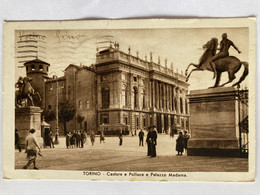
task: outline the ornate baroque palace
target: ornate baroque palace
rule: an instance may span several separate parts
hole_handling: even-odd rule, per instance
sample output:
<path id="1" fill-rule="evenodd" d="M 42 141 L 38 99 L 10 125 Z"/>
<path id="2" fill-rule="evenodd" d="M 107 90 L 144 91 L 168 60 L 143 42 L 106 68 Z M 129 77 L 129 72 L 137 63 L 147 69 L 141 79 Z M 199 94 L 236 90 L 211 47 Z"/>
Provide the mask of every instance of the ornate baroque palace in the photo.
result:
<path id="1" fill-rule="evenodd" d="M 157 63 L 154 62 L 152 53 L 151 52 L 148 60 L 146 55 L 144 61 L 137 56 L 132 56 L 130 47 L 127 53 L 119 50 L 119 44 L 101 51 L 97 50 L 96 59 L 96 63 L 88 67 L 83 65 L 78 66 L 71 64 L 65 69 L 65 73 L 63 77 L 48 77 L 48 70 L 50 65 L 46 62 L 36 59 L 25 63 L 27 76 L 33 78 L 32 85 L 35 90 L 39 92 L 42 98 L 41 107 L 44 111 L 58 113 L 58 103 L 67 101 L 75 108 L 76 112 L 74 118 L 67 123 L 67 131 L 72 131 L 80 128 L 89 132 L 93 130 L 96 132 L 102 130 L 111 132 L 121 130 L 125 133 L 134 132 L 139 129 L 147 129 L 148 126 L 153 125 L 157 127 L 158 133 L 167 133 L 176 125 L 183 129 L 189 129 L 189 112 L 188 101 L 186 97 L 188 90 L 188 85 L 185 81 L 186 77 L 182 74 L 173 71 L 173 64 L 167 66 L 167 60 L 161 65 L 159 57 Z M 57 117 L 49 122 L 53 130 L 57 128 Z M 59 122 L 59 131 L 62 136 L 63 132 L 63 124 Z M 84 120 L 80 122 L 77 120 L 80 115 Z"/>

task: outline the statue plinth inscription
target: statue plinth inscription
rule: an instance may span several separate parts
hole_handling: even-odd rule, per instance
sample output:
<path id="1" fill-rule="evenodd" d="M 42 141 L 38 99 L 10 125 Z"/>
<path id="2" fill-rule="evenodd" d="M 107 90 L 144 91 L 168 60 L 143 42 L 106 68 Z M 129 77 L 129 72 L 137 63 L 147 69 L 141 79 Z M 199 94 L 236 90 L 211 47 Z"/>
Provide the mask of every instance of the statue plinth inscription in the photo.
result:
<path id="1" fill-rule="evenodd" d="M 35 135 L 37 138 L 41 147 L 42 147 L 43 143 L 43 140 L 41 136 L 41 114 L 42 110 L 38 107 L 28 106 L 30 107 L 16 108 L 15 109 L 15 128 L 18 129 L 19 137 L 20 138 L 19 142 L 22 148 L 24 148 L 25 144 L 25 139 L 28 134 L 29 134 L 29 130 L 33 128 L 36 130 Z"/>
<path id="2" fill-rule="evenodd" d="M 225 87 L 220 88 L 214 88 L 202 90 L 197 90 L 191 91 L 189 95 L 190 113 L 190 118 L 191 138 L 188 142 L 188 155 L 197 155 L 220 156 L 239 156 L 239 130 L 238 123 L 239 125 L 238 116 L 238 102 L 236 94 L 237 90 L 232 87 Z"/>

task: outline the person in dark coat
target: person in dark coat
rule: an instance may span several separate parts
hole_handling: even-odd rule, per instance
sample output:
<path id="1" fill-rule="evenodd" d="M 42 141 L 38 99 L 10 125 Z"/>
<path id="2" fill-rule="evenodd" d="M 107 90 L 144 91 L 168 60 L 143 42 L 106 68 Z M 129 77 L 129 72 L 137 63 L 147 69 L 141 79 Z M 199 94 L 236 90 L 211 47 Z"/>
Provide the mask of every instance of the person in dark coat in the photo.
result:
<path id="1" fill-rule="evenodd" d="M 150 142 L 151 128 L 153 127 L 148 127 L 148 131 L 146 139 L 147 147 L 148 151 L 147 149 L 148 153 L 147 151 L 147 156 L 151 156 L 151 140 Z"/>
<path id="2" fill-rule="evenodd" d="M 187 131 L 184 131 L 184 135 L 183 136 L 184 142 L 183 146 L 184 148 L 184 152 L 187 153 L 187 146 L 188 140 L 190 137 L 190 136 Z"/>
<path id="3" fill-rule="evenodd" d="M 93 147 L 95 140 L 95 132 L 93 131 L 91 131 L 90 138 L 92 145 Z"/>
<path id="4" fill-rule="evenodd" d="M 77 148 L 80 148 L 81 146 L 81 134 L 79 130 L 78 130 L 76 134 L 76 144 Z"/>
<path id="5" fill-rule="evenodd" d="M 101 131 L 100 136 L 100 144 L 101 142 L 105 143 L 105 139 L 103 131 Z"/>
<path id="6" fill-rule="evenodd" d="M 70 131 L 68 134 L 67 132 L 66 139 L 66 145 L 67 149 L 71 148 L 71 142 L 72 138 L 71 140 L 72 135 Z"/>
<path id="7" fill-rule="evenodd" d="M 52 133 L 52 132 L 51 130 L 49 134 L 50 144 L 50 148 L 55 148 L 54 145 L 54 139 Z"/>
<path id="8" fill-rule="evenodd" d="M 83 132 L 84 131 L 80 131 L 80 133 L 81 137 L 80 135 L 81 141 L 80 140 L 81 144 L 81 148 L 85 147 L 84 146 L 85 140 L 85 136 Z"/>
<path id="9" fill-rule="evenodd" d="M 143 143 L 144 133 L 142 130 L 142 128 L 138 135 L 139 137 L 139 146 L 141 146 L 142 145 L 143 147 Z"/>
<path id="10" fill-rule="evenodd" d="M 15 129 L 15 145 L 16 145 L 18 150 L 20 151 L 18 152 L 21 152 L 21 148 L 19 142 L 19 136 L 18 131 L 19 130 Z"/>
<path id="11" fill-rule="evenodd" d="M 151 157 L 156 157 L 156 152 L 157 138 L 157 133 L 155 125 L 154 127 L 153 125 L 150 137 L 151 143 Z"/>
<path id="12" fill-rule="evenodd" d="M 75 149 L 76 145 L 77 135 L 77 133 L 75 129 L 74 131 L 71 138 L 72 140 L 72 145 L 71 143 L 72 149 L 74 147 Z"/>
<path id="13" fill-rule="evenodd" d="M 179 132 L 179 135 L 177 139 L 176 140 L 176 151 L 179 153 L 176 155 L 182 155 L 183 152 L 184 140 L 182 132 Z"/>
<path id="14" fill-rule="evenodd" d="M 123 138 L 123 136 L 122 131 L 119 131 L 119 146 L 122 146 Z"/>

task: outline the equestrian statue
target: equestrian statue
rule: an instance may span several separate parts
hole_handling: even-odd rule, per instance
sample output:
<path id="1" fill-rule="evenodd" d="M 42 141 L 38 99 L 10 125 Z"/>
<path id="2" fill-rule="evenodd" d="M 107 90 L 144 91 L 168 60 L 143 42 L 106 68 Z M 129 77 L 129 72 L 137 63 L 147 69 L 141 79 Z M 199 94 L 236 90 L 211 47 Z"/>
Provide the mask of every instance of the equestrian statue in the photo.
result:
<path id="1" fill-rule="evenodd" d="M 213 38 L 202 47 L 206 50 L 205 51 L 201 57 L 198 64 L 190 63 L 187 68 L 185 72 L 186 77 L 186 82 L 188 81 L 190 76 L 193 71 L 202 71 L 206 70 L 211 71 L 214 73 L 213 80 L 216 76 L 216 81 L 214 86 L 213 87 L 213 88 L 218 87 L 222 87 L 229 83 L 230 83 L 236 78 L 235 74 L 239 71 L 242 65 L 244 66 L 244 71 L 239 81 L 232 85 L 233 86 L 238 86 L 239 88 L 240 83 L 245 79 L 248 74 L 248 62 L 242 61 L 241 61 L 237 58 L 233 56 L 229 56 L 228 49 L 229 51 L 230 46 L 232 46 L 239 52 L 237 53 L 241 53 L 241 51 L 237 48 L 233 42 L 228 39 L 227 40 L 227 35 L 225 32 L 222 36 L 222 40 L 220 44 L 220 48 L 219 49 L 217 48 L 218 44 L 218 40 L 217 38 Z M 219 86 L 221 75 L 224 72 L 228 72 L 228 74 L 229 80 L 225 83 Z M 188 75 L 188 70 L 190 66 L 194 66 L 196 68 L 191 70 L 189 74 Z M 217 54 L 216 53 L 217 50 L 220 50 Z"/>
<path id="2" fill-rule="evenodd" d="M 33 106 L 35 105 L 33 97 L 36 95 L 38 96 L 39 101 L 41 101 L 41 98 L 39 93 L 34 90 L 30 83 L 33 79 L 29 77 L 19 77 L 19 78 L 16 84 L 15 85 L 16 89 L 15 98 L 15 106 L 18 107 L 22 107 Z"/>

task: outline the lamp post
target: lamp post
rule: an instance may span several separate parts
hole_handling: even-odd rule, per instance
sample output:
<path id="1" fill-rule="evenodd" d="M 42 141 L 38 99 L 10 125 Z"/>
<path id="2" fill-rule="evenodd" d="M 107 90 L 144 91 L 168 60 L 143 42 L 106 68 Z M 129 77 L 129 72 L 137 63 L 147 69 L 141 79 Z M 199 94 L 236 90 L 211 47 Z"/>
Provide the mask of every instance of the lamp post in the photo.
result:
<path id="1" fill-rule="evenodd" d="M 59 144 L 59 139 L 58 141 L 59 133 L 59 124 L 58 109 L 58 91 L 59 93 L 58 88 L 58 81 L 56 81 L 56 129 L 55 140 L 55 144 Z"/>

